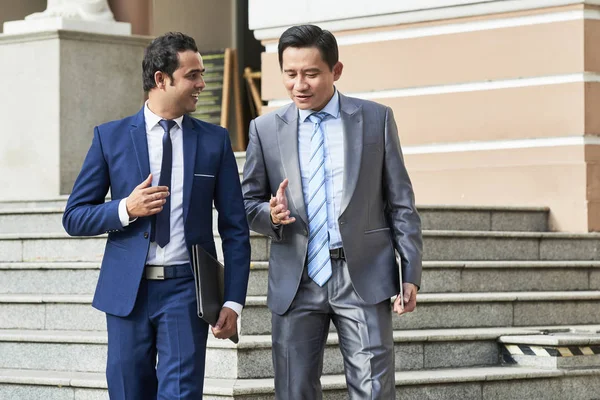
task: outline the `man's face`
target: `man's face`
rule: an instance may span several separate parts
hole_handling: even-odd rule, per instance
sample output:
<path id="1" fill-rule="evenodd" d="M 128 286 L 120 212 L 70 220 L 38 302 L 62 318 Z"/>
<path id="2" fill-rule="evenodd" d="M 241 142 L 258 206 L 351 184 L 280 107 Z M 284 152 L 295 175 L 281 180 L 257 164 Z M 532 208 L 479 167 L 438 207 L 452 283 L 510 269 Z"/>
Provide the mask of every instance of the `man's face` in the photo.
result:
<path id="1" fill-rule="evenodd" d="M 287 90 L 290 97 L 298 108 L 304 110 L 308 109 L 318 111 L 325 107 L 333 95 L 334 91 L 334 82 L 340 78 L 342 72 L 343 66 L 341 62 L 337 62 L 332 71 L 322 57 L 317 47 L 308 47 L 304 48 L 288 47 L 283 51 L 282 58 L 282 72 L 284 86 Z"/>
<path id="2" fill-rule="evenodd" d="M 165 74 L 165 80 L 164 95 L 163 99 L 165 107 L 174 115 L 180 116 L 187 113 L 196 111 L 196 105 L 200 92 L 206 87 L 203 77 L 205 69 L 203 63 L 201 55 L 193 51 L 190 50 L 178 53 L 179 63 L 179 67 L 173 74 L 172 79 Z"/>

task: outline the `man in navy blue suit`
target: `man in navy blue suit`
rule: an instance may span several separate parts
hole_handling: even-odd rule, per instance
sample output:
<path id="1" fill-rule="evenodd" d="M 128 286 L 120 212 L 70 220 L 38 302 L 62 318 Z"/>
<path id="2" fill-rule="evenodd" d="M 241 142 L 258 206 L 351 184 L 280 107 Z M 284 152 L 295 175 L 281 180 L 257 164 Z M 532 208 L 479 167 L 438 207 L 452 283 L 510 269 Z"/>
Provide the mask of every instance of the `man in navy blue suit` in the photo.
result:
<path id="1" fill-rule="evenodd" d="M 142 65 L 144 90 L 148 93 L 148 100 L 138 114 L 95 127 L 91 146 L 68 201 L 62 223 L 71 236 L 90 236 L 109 233 L 93 303 L 94 307 L 106 313 L 108 336 L 108 359 L 106 373 L 110 398 L 114 400 L 183 399 L 202 399 L 208 325 L 197 317 L 194 280 L 190 266 L 190 248 L 198 243 L 216 258 L 212 221 L 212 203 L 218 211 L 218 229 L 221 237 L 225 263 L 225 301 L 218 322 L 211 330 L 216 338 L 227 339 L 235 333 L 237 320 L 245 301 L 249 271 L 250 255 L 249 234 L 236 163 L 227 130 L 192 118 L 185 114 L 195 110 L 199 94 L 205 87 L 203 62 L 193 39 L 181 33 L 169 33 L 155 39 L 147 48 Z M 110 187 L 111 201 L 104 201 Z"/>

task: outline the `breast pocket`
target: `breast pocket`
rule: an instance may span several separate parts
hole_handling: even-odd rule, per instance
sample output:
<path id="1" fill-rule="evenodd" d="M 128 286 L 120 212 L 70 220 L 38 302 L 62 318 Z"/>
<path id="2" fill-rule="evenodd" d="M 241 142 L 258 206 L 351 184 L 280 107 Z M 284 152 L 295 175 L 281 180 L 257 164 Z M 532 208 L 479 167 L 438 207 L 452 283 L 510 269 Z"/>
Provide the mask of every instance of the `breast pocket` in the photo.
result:
<path id="1" fill-rule="evenodd" d="M 215 184 L 215 176 L 211 174 L 207 173 L 194 173 L 193 184 L 193 189 L 192 196 L 199 196 L 203 198 L 210 197 L 212 203 L 212 194 L 214 190 Z"/>

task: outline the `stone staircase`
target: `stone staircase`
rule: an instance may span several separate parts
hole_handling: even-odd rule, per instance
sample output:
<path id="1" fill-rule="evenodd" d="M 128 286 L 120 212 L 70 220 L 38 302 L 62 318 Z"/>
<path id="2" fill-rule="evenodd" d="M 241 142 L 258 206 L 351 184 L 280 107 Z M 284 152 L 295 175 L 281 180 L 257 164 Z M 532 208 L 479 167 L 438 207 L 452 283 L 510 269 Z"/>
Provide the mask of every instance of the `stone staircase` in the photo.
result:
<path id="1" fill-rule="evenodd" d="M 511 208 L 424 206 L 419 208 L 423 220 L 425 255 L 423 282 L 416 313 L 394 318 L 397 397 L 403 399 L 498 399 L 592 399 L 600 397 L 600 363 L 589 362 L 591 355 L 583 363 L 569 362 L 569 368 L 556 368 L 561 363 L 537 362 L 518 363 L 523 357 L 515 355 L 507 365 L 507 346 L 547 343 L 578 345 L 583 341 L 548 338 L 548 333 L 584 330 L 587 345 L 600 342 L 600 235 L 552 233 L 547 231 L 548 210 L 543 208 Z M 108 399 L 104 371 L 106 359 L 105 316 L 90 306 L 106 237 L 70 238 L 63 231 L 60 222 L 66 197 L 46 201 L 0 203 L 0 400 Z M 205 399 L 273 400 L 270 330 L 270 313 L 266 306 L 266 291 L 269 243 L 265 237 L 252 234 L 252 264 L 247 303 L 240 322 L 240 344 L 208 339 Z M 342 358 L 337 347 L 338 339 L 333 327 L 326 346 L 323 382 L 326 400 L 346 399 Z"/>

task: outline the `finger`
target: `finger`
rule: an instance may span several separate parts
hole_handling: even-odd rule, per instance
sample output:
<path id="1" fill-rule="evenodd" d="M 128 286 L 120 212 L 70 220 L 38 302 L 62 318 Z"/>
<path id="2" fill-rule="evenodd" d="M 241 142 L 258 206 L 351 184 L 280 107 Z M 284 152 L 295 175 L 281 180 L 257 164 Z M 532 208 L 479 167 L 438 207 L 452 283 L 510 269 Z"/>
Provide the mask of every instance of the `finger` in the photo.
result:
<path id="1" fill-rule="evenodd" d="M 146 194 L 163 193 L 161 192 L 169 193 L 169 190 L 168 186 L 150 186 L 152 187 L 147 187 L 140 190 L 141 194 Z"/>
<path id="2" fill-rule="evenodd" d="M 290 211 L 288 210 L 283 211 L 279 210 L 281 211 L 275 211 L 272 213 L 276 218 L 281 219 L 285 219 L 290 215 Z"/>
<path id="3" fill-rule="evenodd" d="M 152 174 L 149 174 L 147 178 L 139 184 L 136 188 L 142 189 L 150 186 L 152 182 Z"/>
<path id="4" fill-rule="evenodd" d="M 271 197 L 269 204 L 271 208 L 274 208 L 278 203 L 277 198 L 275 197 Z"/>
<path id="5" fill-rule="evenodd" d="M 277 193 L 277 197 L 280 198 L 284 196 L 285 194 L 285 189 L 287 188 L 288 184 L 288 180 L 286 177 L 280 184 Z"/>
<path id="6" fill-rule="evenodd" d="M 151 201 L 160 200 L 166 199 L 169 195 L 170 193 L 167 191 L 160 191 L 162 192 L 158 192 L 146 195 L 146 198 Z"/>
<path id="7" fill-rule="evenodd" d="M 287 225 L 292 223 L 296 221 L 295 217 L 291 217 L 280 221 L 281 224 L 283 225 Z"/>
<path id="8" fill-rule="evenodd" d="M 166 202 L 166 200 L 164 199 L 158 199 L 160 200 L 155 200 L 148 203 L 146 205 L 147 208 L 150 209 L 160 208 L 163 207 Z"/>
<path id="9" fill-rule="evenodd" d="M 399 312 L 402 311 L 402 304 L 400 300 L 401 299 L 398 295 L 394 301 L 393 308 L 395 312 Z"/>

